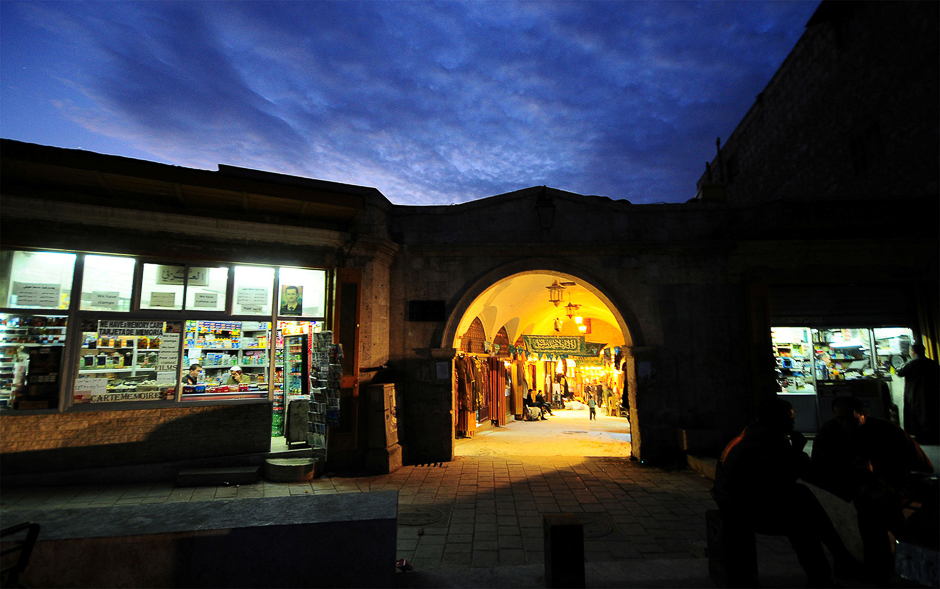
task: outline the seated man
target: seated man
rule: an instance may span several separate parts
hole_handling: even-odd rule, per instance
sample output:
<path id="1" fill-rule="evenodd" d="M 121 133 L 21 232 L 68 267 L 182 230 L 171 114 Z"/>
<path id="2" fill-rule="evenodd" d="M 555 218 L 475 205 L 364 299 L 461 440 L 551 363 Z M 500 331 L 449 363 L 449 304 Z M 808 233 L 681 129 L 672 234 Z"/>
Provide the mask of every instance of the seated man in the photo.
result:
<path id="1" fill-rule="evenodd" d="M 822 427 L 813 444 L 813 475 L 811 481 L 847 501 L 854 501 L 858 514 L 858 524 L 863 543 L 866 563 L 870 573 L 879 581 L 888 581 L 893 571 L 892 541 L 888 534 L 889 530 L 896 533 L 905 523 L 903 510 L 911 501 L 912 472 L 933 473 L 933 464 L 909 434 L 889 421 L 870 417 L 863 403 L 855 397 L 836 397 L 831 404 L 834 417 Z"/>
<path id="2" fill-rule="evenodd" d="M 546 419 L 542 415 L 542 411 L 541 409 L 532 398 L 533 390 L 529 389 L 527 394 L 523 399 L 523 403 L 525 415 L 525 419 L 538 420 L 541 416 L 541 419 Z"/>
<path id="3" fill-rule="evenodd" d="M 774 397 L 765 401 L 760 408 L 757 423 L 749 426 L 727 445 L 721 456 L 717 468 L 713 493 L 724 520 L 751 527 L 757 533 L 788 536 L 811 586 L 832 586 L 832 570 L 823 550 L 824 544 L 833 556 L 837 575 L 842 576 L 850 573 L 858 564 L 847 550 L 825 511 L 810 490 L 797 482 L 810 462 L 803 449 L 807 440 L 793 429 L 794 413 L 790 402 Z"/>
<path id="4" fill-rule="evenodd" d="M 543 394 L 541 389 L 536 396 L 535 402 L 536 406 L 540 407 L 542 414 L 548 413 L 549 415 L 553 415 L 550 405 L 546 402 Z"/>

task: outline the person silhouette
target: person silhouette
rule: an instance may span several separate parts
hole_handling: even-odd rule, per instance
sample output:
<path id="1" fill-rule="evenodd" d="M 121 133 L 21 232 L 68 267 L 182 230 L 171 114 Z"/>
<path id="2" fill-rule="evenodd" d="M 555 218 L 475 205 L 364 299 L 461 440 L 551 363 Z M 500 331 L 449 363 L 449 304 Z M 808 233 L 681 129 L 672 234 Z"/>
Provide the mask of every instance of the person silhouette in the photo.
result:
<path id="1" fill-rule="evenodd" d="M 921 444 L 933 445 L 940 444 L 940 365 L 935 361 L 925 356 L 926 350 L 924 344 L 916 343 L 910 346 L 911 360 L 896 370 L 897 375 L 904 377 L 904 406 L 903 410 L 904 428 L 910 434 Z"/>
<path id="2" fill-rule="evenodd" d="M 738 526 L 748 527 L 761 534 L 787 536 L 807 577 L 810 586 L 823 587 L 833 585 L 833 567 L 837 576 L 853 575 L 859 564 L 849 553 L 825 511 L 808 487 L 797 482 L 809 466 L 809 457 L 803 450 L 807 441 L 803 435 L 793 430 L 795 416 L 791 403 L 773 396 L 760 405 L 757 423 L 748 426 L 728 444 L 722 453 L 717 466 L 713 494 L 724 520 Z M 824 544 L 833 556 L 834 563 L 831 567 L 823 549 Z"/>
<path id="3" fill-rule="evenodd" d="M 897 533 L 905 524 L 904 510 L 915 498 L 913 491 L 918 473 L 929 474 L 933 472 L 933 465 L 922 449 L 908 433 L 889 421 L 870 417 L 862 401 L 853 397 L 836 397 L 831 404 L 834 417 L 821 428 L 813 443 L 811 482 L 847 501 L 854 501 L 859 531 L 862 539 L 866 566 L 870 575 L 881 584 L 887 582 L 894 571 L 891 532 Z"/>

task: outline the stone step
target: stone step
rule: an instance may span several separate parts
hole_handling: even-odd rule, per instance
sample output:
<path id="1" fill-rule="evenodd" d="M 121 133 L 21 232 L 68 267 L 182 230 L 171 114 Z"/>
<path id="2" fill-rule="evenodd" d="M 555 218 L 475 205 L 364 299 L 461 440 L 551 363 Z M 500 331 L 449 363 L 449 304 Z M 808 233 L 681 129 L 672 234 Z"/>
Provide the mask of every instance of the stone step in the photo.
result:
<path id="1" fill-rule="evenodd" d="M 250 485 L 256 483 L 259 467 L 254 466 L 246 467 L 227 467 L 192 469 L 182 470 L 176 475 L 176 486 L 211 486 L 234 485 Z"/>
<path id="2" fill-rule="evenodd" d="M 316 458 L 272 458 L 265 461 L 262 473 L 264 479 L 271 482 L 301 482 L 319 478 L 322 472 L 322 462 Z"/>

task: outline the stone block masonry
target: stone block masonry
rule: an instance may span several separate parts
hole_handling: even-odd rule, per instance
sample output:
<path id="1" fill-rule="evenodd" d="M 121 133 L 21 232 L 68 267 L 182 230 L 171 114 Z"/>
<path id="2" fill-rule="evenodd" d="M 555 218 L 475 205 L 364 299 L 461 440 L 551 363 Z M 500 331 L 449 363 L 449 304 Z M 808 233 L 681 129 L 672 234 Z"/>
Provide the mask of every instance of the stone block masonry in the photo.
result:
<path id="1" fill-rule="evenodd" d="M 2 474 L 20 474 L 50 470 L 72 470 L 265 452 L 270 449 L 270 421 L 271 407 L 268 402 L 224 406 L 182 407 L 147 409 L 124 411 L 72 412 L 60 414 L 0 415 Z"/>

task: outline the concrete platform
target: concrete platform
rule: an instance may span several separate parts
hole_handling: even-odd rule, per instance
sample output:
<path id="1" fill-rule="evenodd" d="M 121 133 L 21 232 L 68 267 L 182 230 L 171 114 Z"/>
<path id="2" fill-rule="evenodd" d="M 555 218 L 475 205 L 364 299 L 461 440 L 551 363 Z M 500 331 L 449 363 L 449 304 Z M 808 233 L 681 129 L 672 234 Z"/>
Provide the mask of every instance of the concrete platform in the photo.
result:
<path id="1" fill-rule="evenodd" d="M 21 583 L 30 587 L 390 587 L 394 582 L 398 493 L 388 491 L 364 494 L 306 495 L 251 499 L 63 509 L 21 509 L 4 511 L 4 523 L 39 522 L 43 528 Z"/>

